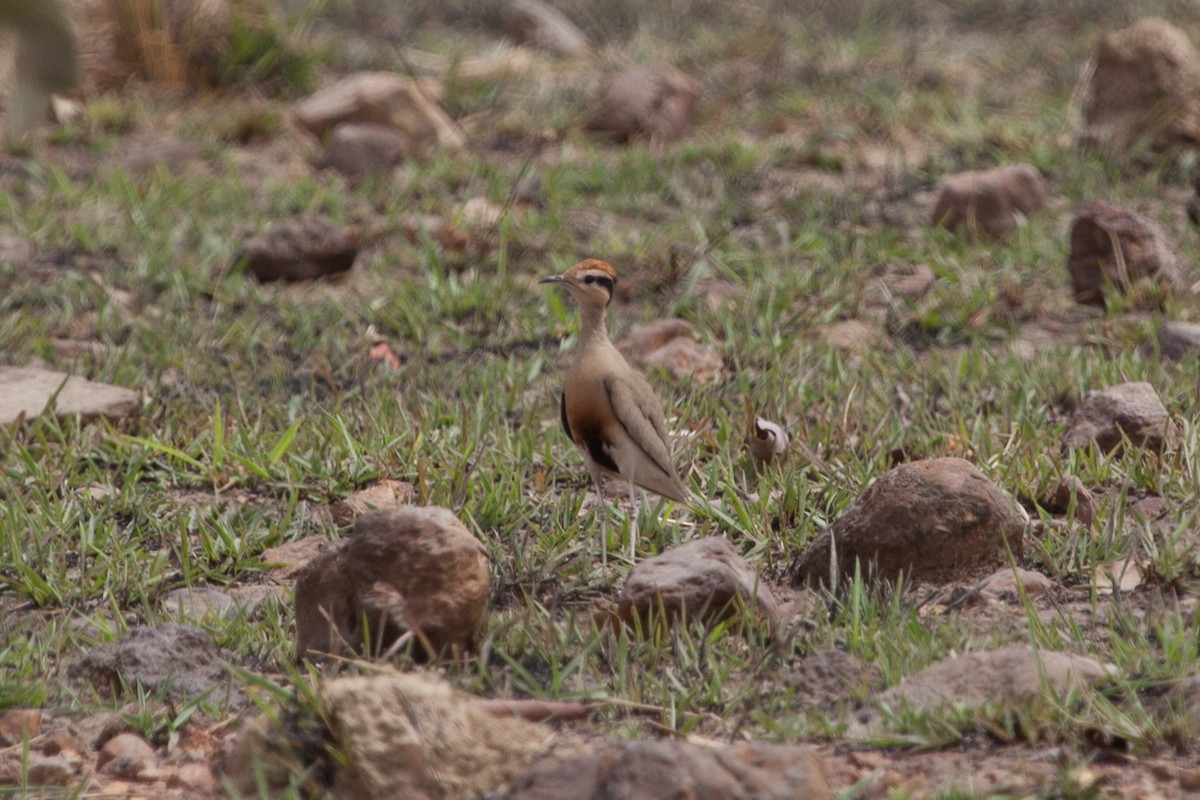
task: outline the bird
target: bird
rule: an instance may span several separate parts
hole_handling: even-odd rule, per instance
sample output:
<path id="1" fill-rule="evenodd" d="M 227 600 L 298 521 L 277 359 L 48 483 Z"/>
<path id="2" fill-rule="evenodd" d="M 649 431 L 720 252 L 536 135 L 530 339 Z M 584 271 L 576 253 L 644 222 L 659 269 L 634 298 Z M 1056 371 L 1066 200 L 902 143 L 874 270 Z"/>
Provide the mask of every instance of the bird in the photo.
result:
<path id="1" fill-rule="evenodd" d="M 563 287 L 579 306 L 581 322 L 580 342 L 575 360 L 568 371 L 560 398 L 560 411 L 563 428 L 581 453 L 599 494 L 603 475 L 627 482 L 631 504 L 635 502 L 635 486 L 677 502 L 689 502 L 691 494 L 676 472 L 661 403 L 644 376 L 632 367 L 610 341 L 604 320 L 618 280 L 616 271 L 606 262 L 592 258 L 577 263 L 561 274 L 544 277 L 539 282 Z M 606 511 L 602 499 L 601 562 L 607 565 Z M 636 513 L 632 514 L 630 537 L 630 559 L 634 560 L 637 535 Z"/>

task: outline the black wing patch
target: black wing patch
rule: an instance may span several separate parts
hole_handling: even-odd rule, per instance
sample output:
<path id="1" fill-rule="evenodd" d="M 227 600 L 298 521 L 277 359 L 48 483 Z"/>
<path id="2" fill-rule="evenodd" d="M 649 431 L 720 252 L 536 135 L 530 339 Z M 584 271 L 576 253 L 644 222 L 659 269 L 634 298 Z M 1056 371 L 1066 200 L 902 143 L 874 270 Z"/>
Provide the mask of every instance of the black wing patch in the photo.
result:
<path id="1" fill-rule="evenodd" d="M 561 422 L 564 430 L 569 439 L 574 440 L 574 438 L 569 423 L 567 413 L 565 390 L 560 394 L 560 408 Z"/>

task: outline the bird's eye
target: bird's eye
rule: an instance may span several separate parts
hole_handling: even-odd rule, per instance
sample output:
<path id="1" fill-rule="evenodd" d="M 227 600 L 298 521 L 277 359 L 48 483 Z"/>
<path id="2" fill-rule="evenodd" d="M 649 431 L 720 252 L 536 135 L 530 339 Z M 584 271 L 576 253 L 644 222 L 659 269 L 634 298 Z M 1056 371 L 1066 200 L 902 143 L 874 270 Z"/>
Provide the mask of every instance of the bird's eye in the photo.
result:
<path id="1" fill-rule="evenodd" d="M 584 282 L 587 284 L 593 284 L 596 280 L 594 276 L 589 275 L 584 278 Z"/>

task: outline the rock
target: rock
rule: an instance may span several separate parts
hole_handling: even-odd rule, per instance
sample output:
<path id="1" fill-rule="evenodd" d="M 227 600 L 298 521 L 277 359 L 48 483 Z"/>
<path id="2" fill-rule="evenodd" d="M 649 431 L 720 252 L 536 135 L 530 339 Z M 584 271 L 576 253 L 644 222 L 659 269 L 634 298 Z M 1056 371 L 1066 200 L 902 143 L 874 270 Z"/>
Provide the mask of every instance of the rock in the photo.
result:
<path id="1" fill-rule="evenodd" d="M 870 323 L 857 319 L 846 319 L 828 325 L 821 331 L 821 338 L 832 347 L 845 352 L 862 354 L 877 349 L 885 343 L 882 332 Z"/>
<path id="2" fill-rule="evenodd" d="M 1110 452 L 1122 447 L 1126 437 L 1133 446 L 1159 451 L 1165 444 L 1168 415 L 1153 387 L 1148 382 L 1129 382 L 1104 389 L 1089 391 L 1071 417 L 1063 441 L 1067 448 L 1085 447 L 1093 443 L 1104 452 Z"/>
<path id="3" fill-rule="evenodd" d="M 76 680 L 85 680 L 102 693 L 117 696 L 125 686 L 132 692 L 142 691 L 148 694 L 162 693 L 170 702 L 185 702 L 208 692 L 207 701 L 214 704 L 226 701 L 238 706 L 246 700 L 240 689 L 233 685 L 226 665 L 231 659 L 212 644 L 206 633 L 192 626 L 168 624 L 151 627 L 134 627 L 116 641 L 97 646 L 68 667 L 68 676 Z"/>
<path id="4" fill-rule="evenodd" d="M 696 384 L 707 384 L 715 382 L 721 377 L 724 366 L 723 359 L 714 349 L 687 337 L 679 337 L 658 348 L 642 358 L 642 363 L 647 367 L 658 367 L 664 369 L 674 380 L 689 378 Z"/>
<path id="5" fill-rule="evenodd" d="M 0 236 L 0 263 L 23 267 L 32 263 L 36 257 L 37 250 L 33 241 L 25 237 L 15 236 Z"/>
<path id="6" fill-rule="evenodd" d="M 636 327 L 615 343 L 615 347 L 630 361 L 639 362 L 646 356 L 678 338 L 689 338 L 695 341 L 698 337 L 693 326 L 686 320 L 678 318 L 667 318 Z"/>
<path id="7" fill-rule="evenodd" d="M 1117 151 L 1124 151 L 1145 144 L 1159 151 L 1180 147 L 1192 149 L 1200 142 L 1200 58 L 1185 33 L 1161 19 L 1143 18 L 1125 29 L 1109 34 L 1101 39 L 1083 110 L 1085 126 L 1081 136 L 1085 143 L 1103 145 Z"/>
<path id="8" fill-rule="evenodd" d="M 554 761 L 542 761 L 519 776 L 513 783 L 505 800 L 647 800 L 651 798 L 685 798 L 699 800 L 723 800 L 727 798 L 752 798 L 759 800 L 825 799 L 834 795 L 814 747 L 753 742 L 714 748 L 704 747 L 690 742 L 643 740 L 617 745 L 599 753 Z"/>
<path id="9" fill-rule="evenodd" d="M 158 765 L 154 749 L 141 736 L 131 733 L 122 733 L 108 740 L 101 749 L 97 757 L 96 766 L 99 771 L 106 775 L 118 778 L 136 779 L 143 773 L 154 769 Z"/>
<path id="10" fill-rule="evenodd" d="M 235 266 L 243 266 L 263 282 L 279 280 L 290 281 L 310 280 L 347 271 L 352 267 L 358 253 L 361 235 L 357 227 L 339 228 L 323 218 L 315 215 L 304 214 L 272 223 L 266 230 L 249 238 L 236 253 L 233 260 Z"/>
<path id="11" fill-rule="evenodd" d="M 528 45 L 547 50 L 563 57 L 579 57 L 588 54 L 589 46 L 586 35 L 563 14 L 538 0 L 511 0 L 502 11 L 501 22 L 504 32 L 518 44 Z"/>
<path id="12" fill-rule="evenodd" d="M 38 737 L 41 731 L 42 723 L 42 710 L 33 708 L 11 708 L 0 717 L 0 748 L 22 745 L 25 740 Z"/>
<path id="13" fill-rule="evenodd" d="M 25 778 L 21 783 L 26 783 L 33 786 L 66 786 L 76 777 L 77 765 L 73 760 L 60 756 L 36 757 L 31 758 Z"/>
<path id="14" fill-rule="evenodd" d="M 480 541 L 447 509 L 407 506 L 396 509 L 368 511 L 357 518 L 351 537 L 326 546 L 298 575 L 295 590 L 297 648 L 300 657 L 329 652 L 336 653 L 353 652 L 370 640 L 373 654 L 384 652 L 408 632 L 416 635 L 418 654 L 431 655 L 468 648 L 482 620 L 490 584 L 487 556 Z M 365 621 L 371 627 L 369 632 L 361 630 Z"/>
<path id="15" fill-rule="evenodd" d="M 1030 216 L 1046 204 L 1046 184 L 1038 169 L 1029 165 L 1010 165 L 990 169 L 964 172 L 945 178 L 932 215 L 932 223 L 953 230 L 965 229 L 965 234 L 969 241 L 975 241 L 979 233 L 996 240 L 1016 229 L 1021 219 Z"/>
<path id="16" fill-rule="evenodd" d="M 798 556 L 790 569 L 795 584 L 829 581 L 831 565 L 831 542 L 836 541 L 836 568 L 841 576 L 853 575 L 856 561 L 861 562 L 864 576 L 895 580 L 902 572 L 906 579 L 943 581 L 969 575 L 979 568 L 1006 564 L 1009 551 L 1018 561 L 1022 555 L 1026 520 L 1007 497 L 969 462 L 958 458 L 937 458 L 902 464 L 879 477 L 837 520 Z"/>
<path id="17" fill-rule="evenodd" d="M 892 286 L 892 290 L 897 294 L 911 300 L 916 300 L 928 293 L 936 281 L 936 276 L 932 268 L 925 264 L 916 264 L 911 273 L 897 278 Z"/>
<path id="18" fill-rule="evenodd" d="M 773 629 L 778 625 L 780 618 L 776 601 L 754 570 L 724 537 L 706 537 L 672 548 L 659 555 L 640 562 L 633 568 L 618 600 L 618 615 L 627 624 L 637 619 L 643 631 L 651 631 L 660 612 L 666 614 L 666 624 L 673 624 L 681 616 L 689 623 L 700 618 L 711 625 L 735 617 L 746 608 Z"/>
<path id="19" fill-rule="evenodd" d="M 311 95 L 296 107 L 294 115 L 299 124 L 319 138 L 324 138 L 327 132 L 339 124 L 353 122 L 383 125 L 399 131 L 414 145 L 433 143 L 453 151 L 461 150 L 466 142 L 440 104 L 430 87 L 401 75 L 383 72 L 360 72 L 344 78 L 334 84 Z"/>
<path id="20" fill-rule="evenodd" d="M 121 387 L 93 382 L 81 377 L 35 368 L 22 368 L 0 365 L 0 425 L 9 425 L 23 418 L 30 419 L 44 413 L 53 400 L 55 416 L 65 418 L 78 414 L 85 422 L 102 418 L 118 421 L 134 414 L 140 406 L 141 398 L 138 392 Z"/>
<path id="21" fill-rule="evenodd" d="M 1200 324 L 1175 321 L 1163 322 L 1157 333 L 1158 350 L 1162 357 L 1174 360 L 1182 360 L 1200 353 Z"/>
<path id="22" fill-rule="evenodd" d="M 1094 515 L 1094 501 L 1091 493 L 1077 476 L 1068 475 L 1063 477 L 1055 487 L 1053 494 L 1046 507 L 1056 513 L 1066 514 L 1070 509 L 1074 499 L 1074 518 L 1086 527 L 1091 527 Z"/>
<path id="23" fill-rule="evenodd" d="M 408 137 L 402 132 L 392 127 L 376 123 L 362 123 L 349 122 L 336 125 L 330 134 L 318 166 L 333 169 L 345 175 L 354 182 L 376 174 L 386 174 L 396 165 L 401 162 L 411 146 Z"/>
<path id="24" fill-rule="evenodd" d="M 428 674 L 385 671 L 363 676 L 333 678 L 323 682 L 321 689 L 323 716 L 330 723 L 329 738 L 345 759 L 331 760 L 333 800 L 379 800 L 399 798 L 454 800 L 479 797 L 502 789 L 515 775 L 549 750 L 571 753 L 561 734 L 520 719 L 494 716 L 442 680 Z M 221 769 L 229 784 L 246 796 L 258 796 L 257 777 L 260 773 L 268 786 L 287 785 L 289 770 L 280 768 L 287 758 L 278 752 L 285 734 L 263 717 L 245 727 L 236 745 L 229 751 Z"/>
<path id="25" fill-rule="evenodd" d="M 396 509 L 415 500 L 415 487 L 408 482 L 383 479 L 377 483 L 360 490 L 349 497 L 331 504 L 330 511 L 336 525 L 342 526 L 351 524 L 357 516 L 371 509 Z"/>
<path id="26" fill-rule="evenodd" d="M 238 604 L 229 594 L 209 587 L 183 587 L 167 593 L 163 600 L 164 611 L 168 614 L 198 621 L 209 615 L 221 616 L 236 610 Z"/>
<path id="27" fill-rule="evenodd" d="M 264 550 L 261 555 L 262 564 L 272 567 L 271 578 L 282 581 L 290 581 L 295 579 L 303 568 L 330 542 L 322 535 L 312 535 L 299 540 L 289 542 Z M 345 522 L 337 524 L 348 524 L 352 517 Z"/>
<path id="28" fill-rule="evenodd" d="M 1057 586 L 1056 582 L 1040 573 L 1018 567 L 1014 569 L 1006 567 L 1001 569 L 984 579 L 981 585 L 981 592 L 984 596 L 996 599 L 1009 597 L 1017 598 L 1021 589 L 1027 597 L 1035 597 L 1050 594 Z"/>
<path id="29" fill-rule="evenodd" d="M 1186 285 L 1186 262 L 1177 245 L 1164 227 L 1116 204 L 1104 200 L 1085 204 L 1076 216 L 1071 229 L 1068 265 L 1076 302 L 1100 306 L 1105 305 L 1104 288 L 1109 285 L 1122 292 L 1127 292 L 1141 280 L 1155 280 L 1168 289 L 1182 290 Z"/>
<path id="30" fill-rule="evenodd" d="M 778 679 L 781 686 L 793 694 L 792 706 L 800 708 L 818 708 L 832 715 L 840 708 L 848 708 L 860 703 L 870 690 L 883 686 L 883 675 L 878 667 L 838 650 L 825 650 L 795 660 Z"/>
<path id="31" fill-rule="evenodd" d="M 167 787 L 185 790 L 190 796 L 210 794 L 216 788 L 216 780 L 212 770 L 205 764 L 192 762 L 183 764 L 173 771 L 167 781 Z"/>
<path id="32" fill-rule="evenodd" d="M 1046 692 L 1058 697 L 1111 678 L 1116 668 L 1103 665 L 1088 657 L 1047 650 L 1033 651 L 1026 645 L 1014 645 L 997 650 L 963 655 L 936 663 L 879 694 L 877 698 L 879 705 L 893 709 L 908 707 L 933 713 L 943 707 L 962 704 L 975 707 L 996 703 L 1007 703 L 1034 700 Z"/>
<path id="33" fill-rule="evenodd" d="M 688 75 L 669 67 L 640 65 L 626 68 L 603 83 L 595 109 L 584 126 L 589 130 L 606 134 L 623 143 L 636 138 L 647 138 L 653 141 L 665 142 L 679 139 L 689 124 L 696 104 L 703 93 L 701 85 Z"/>

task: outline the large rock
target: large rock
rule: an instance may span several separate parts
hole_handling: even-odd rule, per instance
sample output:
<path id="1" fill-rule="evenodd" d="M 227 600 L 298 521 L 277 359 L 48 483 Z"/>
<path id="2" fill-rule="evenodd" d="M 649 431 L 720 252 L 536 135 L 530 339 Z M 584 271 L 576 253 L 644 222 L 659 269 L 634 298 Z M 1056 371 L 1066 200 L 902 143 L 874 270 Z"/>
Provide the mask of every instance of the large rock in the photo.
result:
<path id="1" fill-rule="evenodd" d="M 416 640 L 414 653 L 431 655 L 468 648 L 482 620 L 490 584 L 487 557 L 479 540 L 447 509 L 407 506 L 397 509 L 369 511 L 358 517 L 351 536 L 323 549 L 298 575 L 295 590 L 297 648 L 301 657 L 322 653 L 355 652 L 369 641 L 372 654 L 388 650 L 401 636 L 412 633 Z"/>
<path id="2" fill-rule="evenodd" d="M 86 681 L 103 694 L 117 696 L 126 686 L 131 691 L 153 695 L 159 693 L 172 702 L 183 702 L 206 695 L 209 702 L 217 704 L 227 700 L 239 705 L 244 702 L 244 694 L 233 683 L 228 668 L 229 656 L 213 643 L 209 635 L 198 628 L 186 625 L 167 624 L 153 627 L 135 627 L 116 641 L 97 646 L 68 667 L 68 677 Z"/>
<path id="3" fill-rule="evenodd" d="M 611 77 L 602 85 L 596 107 L 586 123 L 586 129 L 608 134 L 619 141 L 625 142 L 637 138 L 647 138 L 653 141 L 674 141 L 681 137 L 690 122 L 695 106 L 702 94 L 701 85 L 693 78 L 677 70 L 664 66 L 644 65 L 630 67 Z"/>
<path id="4" fill-rule="evenodd" d="M 1009 551 L 1018 561 L 1022 554 L 1026 521 L 1011 501 L 969 462 L 958 458 L 937 458 L 904 464 L 879 477 L 836 521 L 798 556 L 791 570 L 796 584 L 828 581 L 831 571 L 831 548 L 836 554 L 835 568 L 842 577 L 853 573 L 856 561 L 861 562 L 864 576 L 896 579 L 902 572 L 907 579 L 944 580 L 970 576 L 979 570 L 1007 563 Z"/>
<path id="5" fill-rule="evenodd" d="M 413 143 L 428 143 L 456 151 L 465 147 L 465 141 L 436 98 L 436 93 L 426 86 L 401 75 L 382 72 L 361 72 L 347 77 L 307 98 L 296 107 L 294 115 L 299 124 L 321 139 L 337 125 L 351 122 L 383 125 L 401 132 Z"/>
<path id="6" fill-rule="evenodd" d="M 700 619 L 712 624 L 734 617 L 747 608 L 772 628 L 779 623 L 779 610 L 774 598 L 755 572 L 725 538 L 710 537 L 689 542 L 638 563 L 630 574 L 618 602 L 618 614 L 625 623 L 638 620 L 643 629 L 649 631 L 660 621 L 670 624 L 682 617 L 689 622 Z"/>
<path id="7" fill-rule="evenodd" d="M 1191 150 L 1200 142 L 1200 58 L 1185 33 L 1160 19 L 1144 18 L 1125 29 L 1108 34 L 1100 43 L 1083 113 L 1085 123 L 1084 142 L 1106 145 L 1119 151 L 1145 144 L 1160 150 L 1182 146 Z"/>
<path id="8" fill-rule="evenodd" d="M 1098 201 L 1085 204 L 1076 216 L 1071 229 L 1068 267 L 1076 300 L 1081 303 L 1100 306 L 1105 304 L 1104 290 L 1107 285 L 1125 293 L 1141 280 L 1152 280 L 1169 289 L 1180 290 L 1186 286 L 1186 262 L 1176 243 L 1164 227 L 1112 202 Z"/>
<path id="9" fill-rule="evenodd" d="M 416 800 L 451 800 L 481 797 L 501 789 L 516 775 L 552 747 L 563 747 L 553 731 L 520 719 L 496 717 L 441 680 L 430 675 L 384 672 L 361 676 L 337 678 L 324 683 L 321 693 L 333 743 L 346 758 L 333 762 L 332 796 L 336 800 L 390 800 L 401 798 Z M 269 786 L 286 785 L 290 770 L 278 768 L 288 757 L 277 750 L 284 734 L 262 718 L 245 727 L 238 743 L 229 753 L 221 769 L 231 785 L 244 794 L 258 796 L 257 782 L 262 775 Z"/>
<path id="10" fill-rule="evenodd" d="M 979 234 L 995 240 L 1016 229 L 1021 218 L 1028 217 L 1046 204 L 1045 182 L 1038 170 L 1031 165 L 1009 165 L 986 170 L 962 172 L 945 178 L 932 215 L 932 223 L 953 230 L 963 229 L 969 240 L 974 242 Z"/>
<path id="11" fill-rule="evenodd" d="M 598 753 L 555 761 L 544 761 L 524 772 L 513 783 L 505 800 L 650 800 L 654 798 L 686 798 L 690 800 L 724 800 L 744 798 L 758 800 L 821 800 L 834 796 L 814 748 L 753 742 L 712 749 L 688 742 L 644 740 L 629 742 Z"/>
<path id="12" fill-rule="evenodd" d="M 1122 446 L 1126 438 L 1135 446 L 1156 450 L 1164 447 L 1167 428 L 1168 414 L 1154 388 L 1148 382 L 1129 382 L 1104 389 L 1089 391 L 1073 414 L 1064 435 L 1064 445 L 1069 448 L 1085 447 L 1093 443 L 1103 451 L 1112 451 Z"/>
<path id="13" fill-rule="evenodd" d="M 338 171 L 353 181 L 357 181 L 373 175 L 385 175 L 396 165 L 401 162 L 411 146 L 408 137 L 402 132 L 392 127 L 375 123 L 346 122 L 333 127 L 318 166 Z"/>
<path id="14" fill-rule="evenodd" d="M 976 707 L 988 704 L 1027 701 L 1046 693 L 1058 699 L 1073 691 L 1111 678 L 1114 670 L 1087 657 L 1049 650 L 1032 651 L 1027 645 L 1015 645 L 992 651 L 966 654 L 934 664 L 879 694 L 877 698 L 879 705 L 895 709 L 906 707 L 934 712 L 942 708 L 963 704 Z"/>
<path id="15" fill-rule="evenodd" d="M 234 266 L 246 269 L 262 282 L 277 281 L 305 281 L 348 271 L 353 265 L 358 253 L 361 235 L 357 227 L 340 228 L 322 217 L 310 214 L 302 214 L 272 223 L 263 231 L 248 238 L 236 252 L 233 261 Z"/>
<path id="16" fill-rule="evenodd" d="M 562 13 L 538 0 L 510 0 L 502 12 L 501 22 L 506 34 L 518 43 L 544 49 L 564 57 L 578 57 L 588 54 L 589 46 L 586 35 Z"/>
<path id="17" fill-rule="evenodd" d="M 85 422 L 101 418 L 120 420 L 136 412 L 141 400 L 139 393 L 126 388 L 93 382 L 81 377 L 34 368 L 22 368 L 0 365 L 0 425 L 9 425 L 23 418 L 30 419 L 45 412 L 53 400 L 55 416 L 65 418 L 78 414 Z"/>
<path id="18" fill-rule="evenodd" d="M 1158 350 L 1162 357 L 1173 360 L 1181 360 L 1200 353 L 1200 324 L 1175 321 L 1168 321 L 1161 325 L 1157 334 Z"/>

